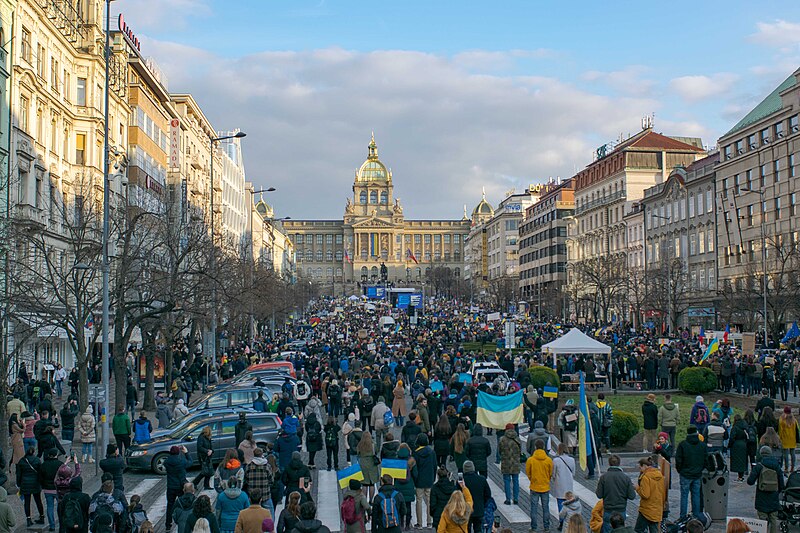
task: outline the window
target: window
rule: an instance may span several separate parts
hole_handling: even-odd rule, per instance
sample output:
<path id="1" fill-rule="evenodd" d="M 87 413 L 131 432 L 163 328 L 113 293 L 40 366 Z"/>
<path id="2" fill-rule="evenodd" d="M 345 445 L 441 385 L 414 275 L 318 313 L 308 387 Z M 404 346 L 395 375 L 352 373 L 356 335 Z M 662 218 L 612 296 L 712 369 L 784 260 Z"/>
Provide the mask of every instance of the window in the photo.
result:
<path id="1" fill-rule="evenodd" d="M 297 234 L 296 237 L 296 243 L 299 244 L 304 244 L 304 235 L 302 234 Z"/>
<path id="2" fill-rule="evenodd" d="M 45 71 L 46 67 L 45 65 L 46 51 L 43 45 L 39 45 L 37 54 L 36 63 L 36 68 L 38 76 L 43 79 L 45 78 Z"/>
<path id="3" fill-rule="evenodd" d="M 341 250 L 337 250 L 335 253 L 335 259 L 337 262 L 341 262 L 343 259 L 343 253 Z"/>
<path id="4" fill-rule="evenodd" d="M 451 243 L 451 238 L 450 234 L 445 234 L 444 237 L 444 244 L 446 244 L 446 245 Z"/>
<path id="5" fill-rule="evenodd" d="M 744 153 L 743 140 L 737 140 L 735 143 L 736 155 L 740 155 Z"/>
<path id="6" fill-rule="evenodd" d="M 698 191 L 697 198 L 697 215 L 699 216 L 703 214 L 703 195 L 702 191 Z"/>
<path id="7" fill-rule="evenodd" d="M 752 134 L 747 137 L 747 144 L 749 149 L 752 150 L 756 148 L 757 147 L 756 142 L 756 138 L 755 134 Z"/>
<path id="8" fill-rule="evenodd" d="M 708 272 L 708 289 L 713 290 L 715 289 L 715 280 L 714 269 L 709 267 Z"/>
<path id="9" fill-rule="evenodd" d="M 19 120 L 19 124 L 20 128 L 24 131 L 28 131 L 29 125 L 29 101 L 27 97 L 21 95 L 20 99 L 19 110 L 20 115 Z"/>
<path id="10" fill-rule="evenodd" d="M 761 144 L 764 145 L 768 144 L 770 142 L 769 129 L 770 128 L 766 128 L 762 130 L 761 130 L 760 134 Z"/>
<path id="11" fill-rule="evenodd" d="M 690 194 L 689 199 L 689 205 L 688 209 L 689 213 L 689 217 L 691 218 L 695 216 L 695 199 L 693 194 Z"/>
<path id="12" fill-rule="evenodd" d="M 775 138 L 778 139 L 783 138 L 784 136 L 783 124 L 782 122 L 778 122 L 774 127 L 775 131 Z"/>
<path id="13" fill-rule="evenodd" d="M 780 173 L 780 159 L 776 159 L 773 164 L 774 166 L 774 180 L 776 183 L 780 181 L 781 178 Z"/>
<path id="14" fill-rule="evenodd" d="M 795 159 L 794 154 L 789 154 L 788 159 L 788 164 L 787 168 L 789 177 L 795 177 L 796 173 L 795 168 Z"/>
<path id="15" fill-rule="evenodd" d="M 791 193 L 789 197 L 789 201 L 790 203 L 789 207 L 791 216 L 796 216 L 797 214 L 797 193 Z"/>
<path id="16" fill-rule="evenodd" d="M 454 234 L 456 235 L 453 235 L 453 243 L 455 244 L 459 244 L 460 242 L 460 237 L 462 237 L 458 234 Z"/>
<path id="17" fill-rule="evenodd" d="M 387 192 L 384 191 L 380 193 L 380 203 L 385 205 L 388 204 L 388 196 Z"/>
<path id="18" fill-rule="evenodd" d="M 705 289 L 706 287 L 706 272 L 705 268 L 700 268 L 698 277 L 699 279 L 699 288 Z"/>
<path id="19" fill-rule="evenodd" d="M 370 194 L 370 198 L 369 203 L 372 204 L 376 204 L 378 203 L 377 198 L 378 198 L 377 193 L 377 191 L 371 191 Z"/>
<path id="20" fill-rule="evenodd" d="M 732 155 L 732 145 L 728 145 L 724 147 L 723 151 L 725 160 L 731 159 Z"/>
<path id="21" fill-rule="evenodd" d="M 767 166 L 765 165 L 760 165 L 759 169 L 760 173 L 760 183 L 759 187 L 763 189 L 765 186 L 765 181 L 767 170 Z"/>
<path id="22" fill-rule="evenodd" d="M 341 234 L 337 234 L 335 237 L 335 242 L 337 245 L 341 245 L 343 242 L 343 237 Z"/>
<path id="23" fill-rule="evenodd" d="M 323 260 L 323 251 L 321 250 L 317 250 L 315 256 L 316 254 L 316 261 L 318 262 L 322 262 Z"/>
<path id="24" fill-rule="evenodd" d="M 690 235 L 689 244 L 689 255 L 691 256 L 696 255 L 696 237 L 695 233 Z"/>
<path id="25" fill-rule="evenodd" d="M 31 62 L 31 34 L 29 30 L 23 27 L 22 29 L 21 50 L 21 55 L 23 59 L 29 63 Z"/>
<path id="26" fill-rule="evenodd" d="M 322 245 L 323 243 L 323 235 L 321 234 L 317 234 L 315 240 L 317 245 Z"/>
<path id="27" fill-rule="evenodd" d="M 305 258 L 307 262 L 309 262 L 313 261 L 313 251 L 309 249 L 305 251 Z"/>
<path id="28" fill-rule="evenodd" d="M 798 121 L 798 115 L 795 115 L 789 118 L 789 127 L 790 133 L 794 133 L 798 131 L 800 129 Z"/>
<path id="29" fill-rule="evenodd" d="M 431 235 L 429 234 L 425 234 L 424 237 L 424 242 L 427 246 L 428 245 L 431 243 Z"/>
<path id="30" fill-rule="evenodd" d="M 781 199 L 782 198 L 778 197 L 774 199 L 775 218 L 776 220 L 780 218 L 781 216 Z"/>
<path id="31" fill-rule="evenodd" d="M 83 209 L 84 211 L 84 200 L 83 196 L 76 195 L 74 199 L 73 210 L 74 218 L 73 218 L 75 226 L 79 227 L 82 225 L 84 216 Z"/>
<path id="32" fill-rule="evenodd" d="M 697 287 L 697 271 L 693 269 L 691 270 L 690 279 L 690 287 L 693 289 Z"/>
<path id="33" fill-rule="evenodd" d="M 333 244 L 333 236 L 332 234 L 328 234 L 325 236 L 325 240 L 326 244 L 331 245 Z"/>
<path id="34" fill-rule="evenodd" d="M 437 234 L 435 235 L 434 236 L 434 244 L 438 245 L 441 244 L 441 235 Z"/>
<path id="35" fill-rule="evenodd" d="M 64 96 L 67 101 L 70 101 L 70 87 L 71 79 L 70 74 L 67 69 L 63 69 L 63 76 Z"/>
<path id="36" fill-rule="evenodd" d="M 705 231 L 700 230 L 698 234 L 698 253 L 700 254 L 704 254 L 705 252 Z"/>
<path id="37" fill-rule="evenodd" d="M 367 193 L 366 191 L 362 191 L 360 194 L 359 201 L 360 199 L 360 204 L 364 205 L 367 204 Z"/>
<path id="38" fill-rule="evenodd" d="M 84 165 L 86 162 L 86 134 L 80 133 L 76 135 L 75 158 L 75 164 L 80 165 Z"/>
<path id="39" fill-rule="evenodd" d="M 87 82 L 86 78 L 77 77 L 77 83 L 76 104 L 79 106 L 84 107 L 87 105 L 86 82 Z"/>
<path id="40" fill-rule="evenodd" d="M 326 278 L 332 278 L 333 276 L 333 268 L 331 267 L 327 267 L 326 270 Z"/>
<path id="41" fill-rule="evenodd" d="M 333 254 L 332 250 L 327 250 L 325 256 L 325 260 L 329 262 L 333 261 Z"/>
<path id="42" fill-rule="evenodd" d="M 714 231 L 713 229 L 709 229 L 708 231 L 707 229 L 707 248 L 708 252 L 714 252 L 714 237 L 715 239 Z M 709 284 L 709 288 L 711 286 L 710 282 Z"/>

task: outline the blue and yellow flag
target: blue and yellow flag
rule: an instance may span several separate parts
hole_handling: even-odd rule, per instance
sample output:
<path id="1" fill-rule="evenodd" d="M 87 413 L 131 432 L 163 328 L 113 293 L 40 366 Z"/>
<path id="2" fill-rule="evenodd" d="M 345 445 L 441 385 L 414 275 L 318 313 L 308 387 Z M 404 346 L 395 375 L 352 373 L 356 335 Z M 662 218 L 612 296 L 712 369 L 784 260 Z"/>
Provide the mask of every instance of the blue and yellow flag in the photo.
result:
<path id="1" fill-rule="evenodd" d="M 381 462 L 381 475 L 388 474 L 392 476 L 396 480 L 406 480 L 408 471 L 407 467 L 408 465 L 407 460 L 399 459 L 383 459 Z"/>
<path id="2" fill-rule="evenodd" d="M 705 353 L 700 361 L 701 364 L 711 355 L 715 353 L 719 350 L 719 342 L 717 338 L 713 338 L 710 342 Z"/>
<path id="3" fill-rule="evenodd" d="M 593 454 L 592 445 L 590 419 L 584 381 L 584 374 L 582 371 L 580 374 L 579 399 L 579 426 L 578 435 L 579 461 L 580 467 L 585 470 L 587 469 L 587 458 Z"/>
<path id="4" fill-rule="evenodd" d="M 478 391 L 477 405 L 477 422 L 481 424 L 486 428 L 504 429 L 507 423 L 518 424 L 522 423 L 524 418 L 522 398 L 522 391 L 520 390 L 512 394 L 504 396 L 496 396 L 482 391 Z"/>
<path id="5" fill-rule="evenodd" d="M 548 398 L 557 398 L 558 396 L 558 388 L 554 386 L 545 385 L 543 389 L 543 397 Z"/>
<path id="6" fill-rule="evenodd" d="M 337 478 L 341 489 L 348 488 L 350 479 L 355 479 L 363 482 L 364 477 L 359 463 L 355 462 L 353 465 L 341 470 L 337 471 Z M 371 456 L 368 460 L 372 460 Z"/>

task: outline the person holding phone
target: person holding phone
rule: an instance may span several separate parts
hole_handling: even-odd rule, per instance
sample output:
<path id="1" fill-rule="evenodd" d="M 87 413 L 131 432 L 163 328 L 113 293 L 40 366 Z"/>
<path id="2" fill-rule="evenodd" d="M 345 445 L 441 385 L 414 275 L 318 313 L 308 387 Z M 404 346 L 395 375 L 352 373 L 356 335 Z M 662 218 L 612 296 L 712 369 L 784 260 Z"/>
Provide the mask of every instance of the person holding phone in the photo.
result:
<path id="1" fill-rule="evenodd" d="M 467 524 L 471 522 L 471 517 L 473 513 L 473 499 L 471 494 L 464 481 L 464 475 L 460 473 L 458 481 L 459 490 L 454 491 L 451 495 L 449 500 L 443 511 L 437 527 L 437 533 L 463 533 Z"/>

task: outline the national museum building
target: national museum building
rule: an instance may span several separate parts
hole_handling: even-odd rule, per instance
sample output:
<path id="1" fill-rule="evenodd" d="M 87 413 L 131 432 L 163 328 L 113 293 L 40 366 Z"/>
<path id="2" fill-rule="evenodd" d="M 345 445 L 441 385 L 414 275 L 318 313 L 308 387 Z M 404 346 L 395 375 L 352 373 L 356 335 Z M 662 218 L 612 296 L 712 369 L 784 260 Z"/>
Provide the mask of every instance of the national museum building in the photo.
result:
<path id="1" fill-rule="evenodd" d="M 286 220 L 284 227 L 295 247 L 298 276 L 316 282 L 334 294 L 343 294 L 348 285 L 358 282 L 379 282 L 381 263 L 387 266 L 387 281 L 399 284 L 424 282 L 429 269 L 439 267 L 451 268 L 455 277 L 462 278 L 464 269 L 464 242 L 470 228 L 470 221 L 465 217 L 460 220 L 406 220 L 400 200 L 394 197 L 392 173 L 379 159 L 377 146 L 373 136 L 368 148 L 368 157 L 356 172 L 351 197 L 347 199 L 342 220 Z"/>

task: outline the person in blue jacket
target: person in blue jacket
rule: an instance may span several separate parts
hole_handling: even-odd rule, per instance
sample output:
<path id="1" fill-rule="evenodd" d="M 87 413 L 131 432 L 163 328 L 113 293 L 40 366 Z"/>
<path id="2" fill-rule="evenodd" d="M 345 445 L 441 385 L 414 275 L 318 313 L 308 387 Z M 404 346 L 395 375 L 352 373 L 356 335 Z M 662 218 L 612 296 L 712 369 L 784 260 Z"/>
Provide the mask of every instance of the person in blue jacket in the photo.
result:
<path id="1" fill-rule="evenodd" d="M 154 430 L 151 422 L 146 416 L 144 412 L 141 412 L 139 418 L 135 420 L 133 425 L 134 435 L 133 442 L 138 443 L 145 443 L 151 441 L 151 432 Z"/>

